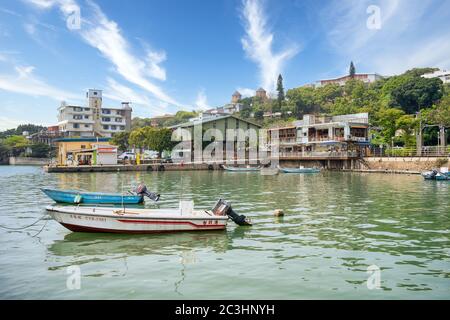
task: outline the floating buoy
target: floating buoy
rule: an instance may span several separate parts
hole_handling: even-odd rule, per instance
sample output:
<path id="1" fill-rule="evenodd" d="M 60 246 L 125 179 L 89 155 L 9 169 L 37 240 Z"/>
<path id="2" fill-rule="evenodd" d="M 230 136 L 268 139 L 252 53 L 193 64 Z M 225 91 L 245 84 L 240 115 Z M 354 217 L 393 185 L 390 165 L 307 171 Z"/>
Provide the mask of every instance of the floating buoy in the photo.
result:
<path id="1" fill-rule="evenodd" d="M 284 214 L 283 210 L 279 209 L 276 209 L 274 212 L 274 216 L 279 217 L 285 216 L 284 215 Z"/>

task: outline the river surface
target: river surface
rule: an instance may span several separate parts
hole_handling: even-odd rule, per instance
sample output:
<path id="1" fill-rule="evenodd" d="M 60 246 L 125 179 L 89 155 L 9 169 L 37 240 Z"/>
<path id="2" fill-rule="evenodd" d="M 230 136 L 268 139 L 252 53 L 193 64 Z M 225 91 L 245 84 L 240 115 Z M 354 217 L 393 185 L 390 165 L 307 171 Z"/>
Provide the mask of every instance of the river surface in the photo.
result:
<path id="1" fill-rule="evenodd" d="M 231 222 L 226 231 L 148 235 L 120 235 L 73 233 L 49 218 L 24 231 L 0 230 L 0 298 L 5 299 L 312 299 L 450 299 L 450 183 L 425 181 L 419 176 L 326 172 L 312 175 L 282 174 L 275 176 L 262 176 L 258 173 L 236 173 L 215 171 L 142 173 L 88 173 L 48 174 L 38 167 L 16 166 L 0 166 L 0 224 L 9 227 L 27 226 L 46 214 L 45 207 L 53 202 L 38 190 L 42 187 L 71 188 L 110 192 L 125 191 L 142 181 L 152 190 L 159 192 L 162 196 L 158 206 L 148 203 L 146 207 L 177 207 L 180 199 L 194 201 L 196 208 L 211 208 L 219 197 L 231 201 L 236 212 L 250 216 L 254 223 L 253 227 L 238 227 Z M 272 216 L 275 209 L 282 209 L 286 213 L 282 219 Z"/>

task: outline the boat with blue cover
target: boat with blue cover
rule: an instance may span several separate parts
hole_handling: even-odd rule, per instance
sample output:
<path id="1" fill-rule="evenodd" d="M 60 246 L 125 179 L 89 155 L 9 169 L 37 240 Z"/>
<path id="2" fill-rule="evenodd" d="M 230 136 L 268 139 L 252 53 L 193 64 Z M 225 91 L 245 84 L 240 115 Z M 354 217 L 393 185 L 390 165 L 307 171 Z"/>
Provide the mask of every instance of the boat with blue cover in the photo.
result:
<path id="1" fill-rule="evenodd" d="M 319 173 L 321 169 L 317 168 L 307 168 L 303 167 L 297 168 L 285 168 L 279 167 L 280 170 L 284 173 Z"/>
<path id="2" fill-rule="evenodd" d="M 79 204 L 140 204 L 144 202 L 144 196 L 146 196 L 154 201 L 158 201 L 160 196 L 160 195 L 147 190 L 146 186 L 141 184 L 132 193 L 130 190 L 129 194 L 123 194 L 95 192 L 91 192 L 80 190 L 66 190 L 46 188 L 41 189 L 46 195 L 56 202 L 60 203 Z"/>

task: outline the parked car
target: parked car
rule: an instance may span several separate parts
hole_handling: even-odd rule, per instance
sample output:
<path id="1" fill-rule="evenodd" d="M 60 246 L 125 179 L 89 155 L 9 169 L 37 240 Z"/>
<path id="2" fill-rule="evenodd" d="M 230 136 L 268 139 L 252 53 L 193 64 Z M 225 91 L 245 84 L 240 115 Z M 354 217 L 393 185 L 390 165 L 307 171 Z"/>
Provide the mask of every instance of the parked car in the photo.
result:
<path id="1" fill-rule="evenodd" d="M 173 162 L 172 158 L 168 157 L 169 158 L 163 158 L 162 161 L 164 163 L 173 163 Z"/>
<path id="2" fill-rule="evenodd" d="M 136 160 L 136 154 L 133 152 L 123 152 L 119 157 L 118 155 L 118 159 L 123 160 Z"/>

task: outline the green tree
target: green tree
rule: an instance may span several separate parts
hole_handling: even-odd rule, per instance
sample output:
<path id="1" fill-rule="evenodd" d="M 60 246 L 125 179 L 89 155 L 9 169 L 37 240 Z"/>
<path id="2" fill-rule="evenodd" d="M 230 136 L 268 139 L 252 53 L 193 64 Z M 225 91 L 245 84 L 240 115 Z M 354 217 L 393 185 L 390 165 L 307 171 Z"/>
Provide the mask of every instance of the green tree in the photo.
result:
<path id="1" fill-rule="evenodd" d="M 378 114 L 379 123 L 381 127 L 381 140 L 385 143 L 389 145 L 391 140 L 395 135 L 397 129 L 396 120 L 406 114 L 402 110 L 394 108 L 387 109 L 381 110 Z"/>
<path id="2" fill-rule="evenodd" d="M 393 89 L 391 93 L 391 99 L 392 106 L 400 106 L 406 113 L 413 114 L 423 108 L 428 108 L 439 101 L 443 94 L 443 85 L 441 80 L 437 78 L 430 79 L 419 77 L 411 77 L 406 79 L 398 86 Z"/>
<path id="3" fill-rule="evenodd" d="M 2 141 L 8 147 L 9 147 L 13 156 L 17 156 L 24 152 L 25 148 L 29 146 L 29 141 L 23 136 L 19 135 L 16 135 L 8 137 Z"/>
<path id="4" fill-rule="evenodd" d="M 175 143 L 171 140 L 172 134 L 172 130 L 165 128 L 158 129 L 154 128 L 146 128 L 145 137 L 145 142 L 146 146 L 150 149 L 158 152 L 159 157 L 161 157 L 162 152 L 167 150 L 171 150 Z"/>
<path id="5" fill-rule="evenodd" d="M 11 150 L 12 149 L 1 140 L 0 141 L 0 162 L 5 162 L 5 160 L 9 157 Z"/>
<path id="6" fill-rule="evenodd" d="M 122 151 L 126 151 L 129 147 L 129 144 L 130 132 L 119 132 L 114 134 L 110 142 L 111 142 L 111 144 L 118 146 L 118 149 Z"/>
<path id="7" fill-rule="evenodd" d="M 352 60 L 349 68 L 349 76 L 353 79 L 355 77 L 356 71 L 353 61 Z"/>
<path id="8" fill-rule="evenodd" d="M 283 78 L 281 74 L 279 74 L 277 81 L 277 99 L 279 108 L 281 109 L 282 104 L 285 99 L 285 94 L 283 84 Z"/>
<path id="9" fill-rule="evenodd" d="M 38 143 L 36 144 L 32 144 L 30 147 L 32 151 L 32 152 L 31 156 L 34 157 L 41 158 L 45 158 L 49 157 L 50 147 L 49 145 L 42 143 Z"/>

